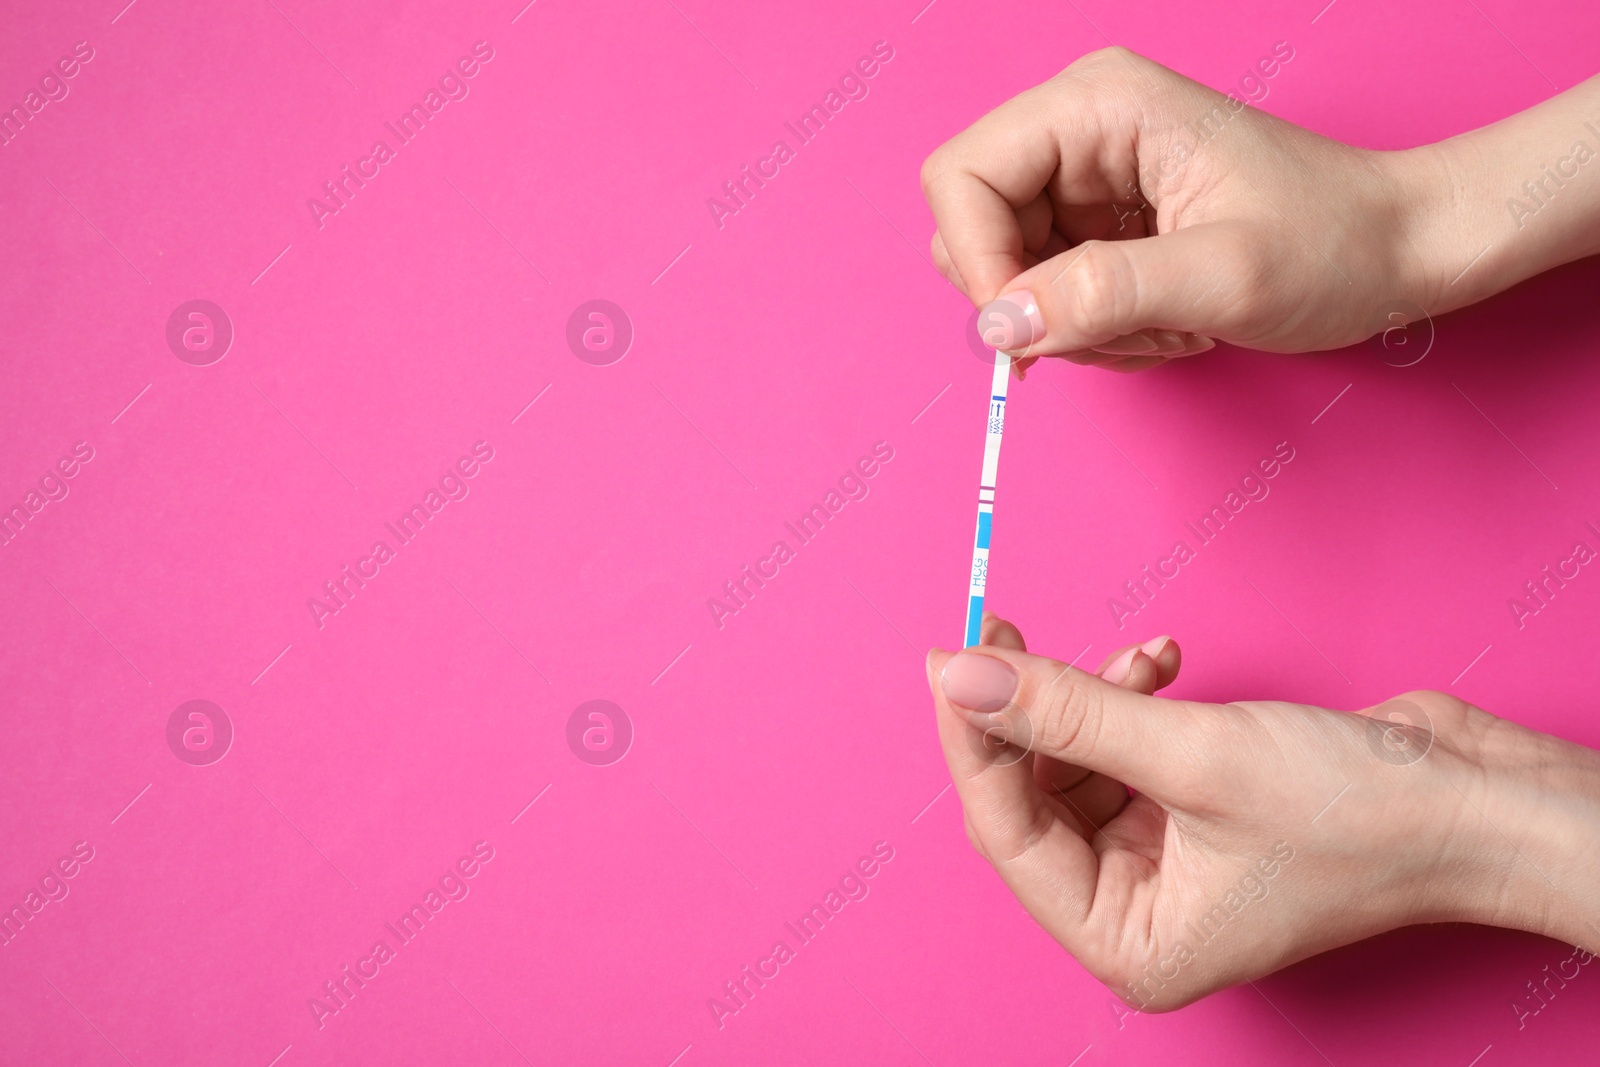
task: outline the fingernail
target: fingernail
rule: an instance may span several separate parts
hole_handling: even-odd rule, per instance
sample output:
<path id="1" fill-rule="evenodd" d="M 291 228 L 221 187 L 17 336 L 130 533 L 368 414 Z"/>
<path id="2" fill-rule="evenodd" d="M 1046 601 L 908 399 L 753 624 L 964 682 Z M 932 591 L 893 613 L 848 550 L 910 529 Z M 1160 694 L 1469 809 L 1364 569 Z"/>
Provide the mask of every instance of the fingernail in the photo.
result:
<path id="1" fill-rule="evenodd" d="M 1142 651 L 1142 647 L 1134 647 L 1128 649 L 1109 665 L 1101 676 L 1104 680 L 1113 684 L 1120 685 L 1126 680 L 1130 672 L 1131 664 L 1136 653 Z"/>
<path id="2" fill-rule="evenodd" d="M 1025 289 L 1005 294 L 983 305 L 978 314 L 978 330 L 985 343 L 993 348 L 1004 351 L 1024 349 L 1043 337 L 1046 332 L 1041 313 L 1031 293 Z"/>
<path id="3" fill-rule="evenodd" d="M 1172 639 L 1167 634 L 1149 640 L 1140 647 L 1142 651 L 1153 659 L 1156 659 Z"/>
<path id="4" fill-rule="evenodd" d="M 987 713 L 1001 710 L 1010 703 L 1017 686 L 1017 675 L 1010 665 L 999 659 L 981 654 L 959 653 L 944 665 L 940 679 L 943 693 L 951 703 L 964 708 Z"/>
<path id="5" fill-rule="evenodd" d="M 1093 350 L 1104 354 L 1115 355 L 1140 355 L 1155 353 L 1160 347 L 1156 341 L 1150 337 L 1142 334 L 1131 334 L 1126 336 L 1113 339 L 1102 344 L 1095 345 Z"/>
<path id="6" fill-rule="evenodd" d="M 1212 349 L 1216 346 L 1216 341 L 1209 337 L 1197 336 L 1194 342 L 1189 348 L 1190 352 L 1196 354 Z"/>
<path id="7" fill-rule="evenodd" d="M 1186 348 L 1186 340 L 1183 334 L 1177 331 L 1162 329 L 1157 329 L 1152 333 L 1161 353 L 1170 353 L 1182 351 Z"/>

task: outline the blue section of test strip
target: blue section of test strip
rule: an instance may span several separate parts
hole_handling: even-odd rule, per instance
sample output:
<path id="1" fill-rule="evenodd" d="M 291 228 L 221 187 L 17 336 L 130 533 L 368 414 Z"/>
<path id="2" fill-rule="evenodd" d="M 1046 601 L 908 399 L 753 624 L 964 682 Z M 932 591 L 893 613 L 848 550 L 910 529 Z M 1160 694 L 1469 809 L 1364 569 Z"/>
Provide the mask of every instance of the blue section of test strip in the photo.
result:
<path id="1" fill-rule="evenodd" d="M 999 453 L 1003 434 L 1011 358 L 1002 352 L 996 352 L 979 495 L 963 647 L 970 647 L 980 643 L 992 532 L 992 520 Z"/>
<path id="2" fill-rule="evenodd" d="M 969 602 L 964 647 L 969 647 L 980 643 L 982 614 L 984 610 L 984 597 L 980 595 L 970 595 Z"/>

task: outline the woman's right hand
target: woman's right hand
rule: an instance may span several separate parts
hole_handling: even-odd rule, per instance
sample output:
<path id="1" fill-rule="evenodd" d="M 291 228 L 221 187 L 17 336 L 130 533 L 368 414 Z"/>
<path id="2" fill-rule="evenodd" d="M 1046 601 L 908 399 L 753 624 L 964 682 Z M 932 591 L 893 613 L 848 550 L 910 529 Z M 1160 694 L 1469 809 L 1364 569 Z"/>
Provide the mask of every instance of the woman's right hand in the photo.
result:
<path id="1" fill-rule="evenodd" d="M 1148 695 L 1175 679 L 1181 662 L 1176 642 L 1163 637 L 1112 656 L 1097 676 L 1024 650 L 1020 633 L 1000 619 L 987 619 L 984 644 L 956 653 L 933 650 L 927 664 L 941 741 L 965 815 L 968 837 L 1042 927 L 1112 990 L 1141 1011 L 1171 1010 L 1219 988 L 1256 978 L 1312 954 L 1411 923 L 1464 921 L 1536 931 L 1600 950 L 1600 753 L 1515 725 L 1440 692 L 1412 692 L 1356 714 L 1280 701 L 1204 703 Z"/>

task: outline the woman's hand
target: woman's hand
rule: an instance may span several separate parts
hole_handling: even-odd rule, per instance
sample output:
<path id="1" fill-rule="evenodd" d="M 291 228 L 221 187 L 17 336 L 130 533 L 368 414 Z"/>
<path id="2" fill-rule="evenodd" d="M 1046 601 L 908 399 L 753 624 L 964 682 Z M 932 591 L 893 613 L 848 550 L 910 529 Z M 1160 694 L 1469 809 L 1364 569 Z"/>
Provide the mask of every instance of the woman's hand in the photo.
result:
<path id="1" fill-rule="evenodd" d="M 969 838 L 1039 923 L 1100 980 L 1140 1011 L 1172 1010 L 1220 988 L 1264 975 L 1299 959 L 1406 924 L 1461 920 L 1535 931 L 1600 950 L 1600 754 L 1520 727 L 1439 692 L 1413 692 L 1355 714 L 1277 701 L 1206 704 L 1145 695 L 1173 681 L 1180 665 L 1177 643 L 1162 637 L 1112 656 L 1097 676 L 1027 652 L 1014 626 L 989 617 L 983 645 L 957 654 L 934 649 L 927 662 L 943 748 L 963 805 Z"/>
<path id="2" fill-rule="evenodd" d="M 1053 79 L 1006 102 L 935 151 L 922 166 L 922 185 L 937 225 L 931 248 L 938 269 L 980 308 L 978 328 L 988 344 L 1020 357 L 1019 370 L 1044 354 L 1132 371 L 1211 348 L 1214 339 L 1279 353 L 1331 349 L 1474 301 L 1548 267 L 1600 251 L 1600 183 L 1577 176 L 1593 151 L 1572 145 L 1600 100 L 1600 77 L 1493 126 L 1435 145 L 1395 153 L 1362 150 L 1295 127 L 1119 47 L 1085 55 Z M 1281 77 L 1294 52 L 1282 41 L 1258 69 Z"/>

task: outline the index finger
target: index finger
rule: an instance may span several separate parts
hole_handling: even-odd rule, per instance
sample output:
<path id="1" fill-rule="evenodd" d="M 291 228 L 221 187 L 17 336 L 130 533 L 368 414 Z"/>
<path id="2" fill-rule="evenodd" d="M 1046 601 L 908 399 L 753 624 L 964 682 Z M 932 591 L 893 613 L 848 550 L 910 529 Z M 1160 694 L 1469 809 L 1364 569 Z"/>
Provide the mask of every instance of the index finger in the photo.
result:
<path id="1" fill-rule="evenodd" d="M 1116 165 L 1118 155 L 1133 158 L 1131 136 L 1118 136 L 1093 91 L 1097 63 L 1080 61 L 1064 76 L 1028 90 L 1001 105 L 937 149 L 922 166 L 922 186 L 945 249 L 975 305 L 986 303 L 1003 292 L 1006 285 L 1029 267 L 1018 212 L 1048 188 L 1054 196 L 1075 204 L 1105 203 L 1127 190 L 1114 190 L 1107 170 Z"/>

